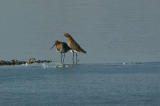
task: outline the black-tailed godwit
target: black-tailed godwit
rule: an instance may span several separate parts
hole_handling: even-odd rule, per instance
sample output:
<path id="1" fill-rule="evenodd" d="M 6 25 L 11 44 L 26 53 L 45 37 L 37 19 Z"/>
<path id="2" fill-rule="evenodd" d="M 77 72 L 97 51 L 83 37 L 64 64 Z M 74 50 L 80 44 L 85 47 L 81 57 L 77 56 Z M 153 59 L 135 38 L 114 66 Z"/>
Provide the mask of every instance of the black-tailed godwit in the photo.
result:
<path id="1" fill-rule="evenodd" d="M 65 33 L 64 36 L 68 38 L 68 46 L 70 47 L 73 54 L 73 65 L 74 63 L 74 53 L 76 53 L 76 65 L 77 63 L 77 52 L 82 53 L 88 53 L 83 49 L 81 48 L 79 44 L 75 41 L 69 33 Z"/>
<path id="2" fill-rule="evenodd" d="M 64 63 L 65 53 L 69 51 L 70 49 L 70 48 L 67 44 L 67 43 L 56 40 L 51 48 L 51 49 L 55 47 L 53 46 L 56 46 L 56 49 L 59 53 L 60 51 L 61 57 L 61 63 Z"/>

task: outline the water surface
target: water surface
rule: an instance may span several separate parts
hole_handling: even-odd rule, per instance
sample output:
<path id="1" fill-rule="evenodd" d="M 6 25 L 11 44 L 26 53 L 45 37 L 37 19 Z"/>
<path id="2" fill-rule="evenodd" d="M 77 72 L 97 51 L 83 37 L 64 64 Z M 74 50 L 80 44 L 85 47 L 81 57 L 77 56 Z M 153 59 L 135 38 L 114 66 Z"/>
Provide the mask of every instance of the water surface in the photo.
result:
<path id="1" fill-rule="evenodd" d="M 160 96 L 160 86 L 159 82 L 160 78 L 160 63 L 144 63 L 142 64 L 128 64 L 124 65 L 120 64 L 85 64 L 75 65 L 71 67 L 65 68 L 56 68 L 54 64 L 45 65 L 47 64 L 39 65 L 32 65 L 27 67 L 25 66 L 15 66 L 7 67 L 9 66 L 0 67 L 0 105 L 5 106 L 54 106 L 52 105 L 61 106 L 121 106 L 156 106 L 160 104 L 159 100 Z"/>

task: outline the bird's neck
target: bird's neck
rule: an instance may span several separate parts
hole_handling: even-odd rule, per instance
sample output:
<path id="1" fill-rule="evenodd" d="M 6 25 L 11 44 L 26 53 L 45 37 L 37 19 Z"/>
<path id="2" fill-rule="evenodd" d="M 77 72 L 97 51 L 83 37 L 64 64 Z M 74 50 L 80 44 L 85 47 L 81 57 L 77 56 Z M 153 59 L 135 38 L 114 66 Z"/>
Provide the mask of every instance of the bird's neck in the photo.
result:
<path id="1" fill-rule="evenodd" d="M 73 41 L 73 38 L 72 37 L 68 37 L 69 42 L 70 41 Z"/>

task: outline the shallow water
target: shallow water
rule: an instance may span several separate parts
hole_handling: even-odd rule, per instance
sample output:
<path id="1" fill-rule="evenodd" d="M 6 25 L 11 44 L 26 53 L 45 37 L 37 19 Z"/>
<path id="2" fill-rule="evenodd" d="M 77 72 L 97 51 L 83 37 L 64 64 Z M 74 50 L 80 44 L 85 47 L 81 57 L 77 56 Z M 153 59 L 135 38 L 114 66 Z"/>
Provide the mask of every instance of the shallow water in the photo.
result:
<path id="1" fill-rule="evenodd" d="M 54 106 L 52 105 L 61 106 L 121 106 L 156 106 L 160 104 L 160 82 L 159 84 L 160 76 L 160 63 L 145 63 L 141 64 L 124 64 L 126 65 L 118 64 L 93 64 L 67 65 L 64 67 L 59 67 L 62 65 L 48 64 L 37 65 L 19 66 L 9 66 L 11 67 L 6 66 L 0 67 L 0 105 L 3 106 Z"/>

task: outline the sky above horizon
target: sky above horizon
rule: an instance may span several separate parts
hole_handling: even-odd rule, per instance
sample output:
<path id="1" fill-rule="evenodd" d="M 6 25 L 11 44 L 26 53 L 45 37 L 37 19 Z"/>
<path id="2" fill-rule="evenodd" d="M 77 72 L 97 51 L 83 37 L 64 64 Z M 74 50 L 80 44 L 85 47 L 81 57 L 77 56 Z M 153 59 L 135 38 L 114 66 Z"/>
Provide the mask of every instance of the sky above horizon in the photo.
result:
<path id="1" fill-rule="evenodd" d="M 33 57 L 39 59 L 51 59 L 56 61 L 60 61 L 59 53 L 57 53 L 55 49 L 51 50 L 49 49 L 52 45 L 53 41 L 58 40 L 67 42 L 67 39 L 63 35 L 65 32 L 72 33 L 73 38 L 87 51 L 87 54 L 78 54 L 80 63 L 106 63 L 129 62 L 145 62 L 160 61 L 160 19 L 160 5 L 159 7 L 160 1 L 158 0 L 0 0 L 0 60 L 5 59 L 11 60 L 12 59 L 28 59 Z M 71 63 L 72 57 L 72 53 L 67 53 L 65 63 Z"/>

